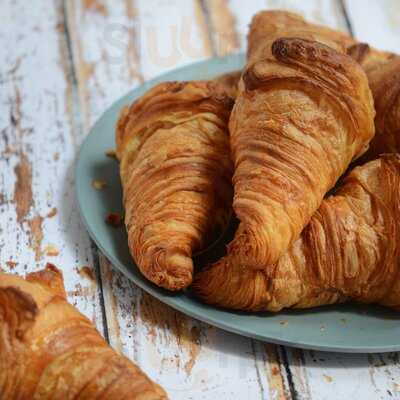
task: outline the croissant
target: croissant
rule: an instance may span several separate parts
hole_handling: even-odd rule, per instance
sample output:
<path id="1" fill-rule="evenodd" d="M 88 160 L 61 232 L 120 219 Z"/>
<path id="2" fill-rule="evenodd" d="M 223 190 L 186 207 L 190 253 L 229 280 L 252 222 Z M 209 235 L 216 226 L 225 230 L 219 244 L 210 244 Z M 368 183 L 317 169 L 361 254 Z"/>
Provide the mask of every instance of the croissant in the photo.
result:
<path id="1" fill-rule="evenodd" d="M 49 263 L 44 270 L 28 275 L 24 278 L 0 272 L 0 398 L 9 400 L 18 399 L 78 399 L 82 400 L 109 399 L 116 400 L 120 399 L 155 400 L 167 399 L 164 390 L 153 382 L 136 366 L 126 358 L 118 354 L 106 343 L 90 321 L 67 302 L 61 272 Z"/>
<path id="2" fill-rule="evenodd" d="M 238 229 L 228 251 L 237 264 L 256 269 L 275 263 L 299 235 L 319 206 L 326 192 L 333 186 L 352 160 L 364 153 L 374 133 L 374 112 L 371 94 L 365 74 L 357 63 L 344 53 L 343 46 L 329 39 L 329 35 L 319 34 L 318 29 L 312 30 L 307 25 L 301 29 L 282 28 L 268 32 L 268 20 L 271 12 L 256 15 L 250 27 L 248 62 L 243 72 L 235 105 L 229 122 L 231 151 L 235 167 L 233 179 L 234 191 L 233 208 L 240 222 Z M 329 43 L 331 47 L 321 43 Z"/>
<path id="3" fill-rule="evenodd" d="M 229 255 L 214 265 L 196 274 L 193 284 L 193 292 L 205 302 L 227 308 L 252 311 L 278 311 L 285 307 L 304 308 L 349 301 L 364 303 L 377 303 L 400 311 L 400 155 L 389 154 L 356 168 L 345 178 L 343 185 L 334 196 L 326 198 L 298 239 L 276 264 L 265 267 L 261 270 L 248 269 L 234 262 Z"/>
<path id="4" fill-rule="evenodd" d="M 229 149 L 228 121 L 233 102 L 219 83 L 202 81 L 198 82 L 175 82 L 163 83 L 155 87 L 123 111 L 117 125 L 116 138 L 125 209 L 125 222 L 128 234 L 128 243 L 132 255 L 142 273 L 153 283 L 170 290 L 180 290 L 192 282 L 193 268 L 192 254 L 206 247 L 209 240 L 222 230 L 227 223 L 232 197 L 231 177 L 232 171 Z"/>
<path id="5" fill-rule="evenodd" d="M 283 11 L 268 11 L 264 13 L 263 24 L 258 25 L 258 31 L 253 33 L 252 43 L 259 43 L 258 37 L 288 29 L 302 30 L 302 37 L 307 36 L 311 39 L 315 38 L 318 31 L 319 41 L 332 46 L 342 45 L 348 54 L 360 64 L 367 74 L 369 84 L 374 100 L 376 113 L 375 122 L 376 133 L 370 143 L 369 150 L 358 160 L 359 165 L 376 158 L 379 154 L 393 152 L 400 152 L 400 56 L 392 53 L 375 49 L 364 43 L 359 43 L 349 36 L 345 34 L 326 27 L 307 22 L 301 16 L 294 13 Z M 239 71 L 224 75 L 218 78 L 222 83 L 226 85 L 232 96 L 236 97 L 238 83 L 240 76 Z"/>
<path id="6" fill-rule="evenodd" d="M 240 79 L 241 75 L 241 70 L 236 70 L 238 71 L 229 72 L 216 77 L 215 80 L 218 84 L 222 85 L 225 90 L 232 99 L 236 99 L 237 95 L 238 87 L 238 83 Z"/>
<path id="7" fill-rule="evenodd" d="M 358 62 L 366 72 L 374 100 L 376 112 L 375 124 L 376 134 L 372 140 L 368 151 L 359 162 L 363 163 L 375 158 L 380 154 L 390 152 L 400 152 L 400 56 L 392 53 L 378 50 L 371 47 L 364 43 L 359 43 L 351 37 L 341 32 L 322 26 L 308 22 L 299 15 L 284 11 L 265 11 L 255 16 L 254 24 L 255 28 L 250 31 L 248 55 L 258 52 L 255 47 L 262 48 L 263 37 L 281 34 L 286 37 L 291 34 L 318 41 L 334 48 L 342 46 L 350 56 Z M 260 21 L 256 24 L 256 18 Z"/>
<path id="8" fill-rule="evenodd" d="M 376 130 L 376 134 L 372 140 L 368 152 L 362 157 L 362 161 L 370 160 L 375 158 L 380 154 L 387 152 L 400 152 L 400 56 L 391 53 L 379 51 L 369 47 L 367 44 L 360 43 L 353 46 L 349 47 L 348 52 L 365 69 L 374 100 L 376 112 L 375 124 Z"/>
<path id="9" fill-rule="evenodd" d="M 279 10 L 270 10 L 257 13 L 252 19 L 248 36 L 247 59 L 256 61 L 264 57 L 265 40 L 271 40 L 271 38 L 295 37 L 319 42 L 336 50 L 344 54 L 348 48 L 357 42 L 348 35 L 324 26 L 308 22 L 301 16 L 295 13 Z"/>

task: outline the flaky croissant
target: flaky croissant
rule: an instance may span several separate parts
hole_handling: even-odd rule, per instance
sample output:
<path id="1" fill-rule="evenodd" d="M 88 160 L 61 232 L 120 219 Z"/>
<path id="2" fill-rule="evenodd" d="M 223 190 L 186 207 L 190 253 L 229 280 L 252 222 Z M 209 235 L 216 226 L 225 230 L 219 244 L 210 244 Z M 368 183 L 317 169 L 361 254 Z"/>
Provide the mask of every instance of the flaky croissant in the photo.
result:
<path id="1" fill-rule="evenodd" d="M 324 37 L 323 42 L 328 45 L 342 46 L 350 56 L 358 62 L 366 72 L 373 97 L 376 111 L 375 124 L 376 133 L 371 142 L 368 150 L 358 162 L 362 163 L 374 159 L 381 153 L 400 152 L 400 56 L 392 53 L 378 50 L 359 42 L 347 35 L 329 28 L 308 22 L 299 15 L 284 11 L 267 11 L 268 20 L 264 17 L 264 24 L 260 24 L 258 32 L 253 32 L 253 43 L 259 43 L 255 35 L 260 36 L 291 27 L 291 29 L 302 30 L 302 34 L 311 39 L 316 37 L 316 31 L 320 37 Z M 231 94 L 236 97 L 238 81 L 240 76 L 238 72 L 224 75 L 218 78 L 227 86 Z"/>
<path id="2" fill-rule="evenodd" d="M 365 70 L 368 78 L 375 105 L 376 113 L 375 124 L 376 130 L 376 134 L 372 140 L 368 151 L 363 157 L 363 161 L 370 160 L 376 158 L 379 154 L 389 152 L 400 152 L 400 56 L 391 53 L 378 51 L 362 43 L 349 47 L 348 52 L 354 59 L 358 61 Z"/>
<path id="3" fill-rule="evenodd" d="M 90 321 L 67 302 L 61 272 L 49 264 L 44 270 L 27 275 L 25 279 L 14 275 L 0 273 L 0 398 L 9 400 L 18 399 L 48 400 L 73 399 L 87 400 L 104 399 L 160 400 L 167 399 L 165 392 L 148 378 L 141 370 L 126 358 L 118 354 L 106 343 Z"/>
<path id="4" fill-rule="evenodd" d="M 228 256 L 196 275 L 193 284 L 193 292 L 205 302 L 227 308 L 252 311 L 268 310 L 277 311 L 287 307 L 304 308 L 349 301 L 364 303 L 376 303 L 396 309 L 400 311 L 400 156 L 392 154 L 383 156 L 360 167 L 356 167 L 344 180 L 343 185 L 335 195 L 325 199 L 300 237 L 275 265 L 266 266 L 261 270 L 252 270 L 237 264 Z"/>
<path id="5" fill-rule="evenodd" d="M 306 28 L 291 30 L 291 26 L 267 33 L 269 13 L 260 13 L 254 18 L 250 28 L 248 62 L 243 72 L 235 105 L 232 112 L 229 125 L 231 137 L 230 142 L 235 169 L 233 178 L 234 190 L 233 207 L 240 223 L 234 239 L 229 246 L 229 253 L 240 265 L 257 269 L 276 262 L 299 235 L 319 206 L 326 192 L 333 186 L 352 160 L 363 153 L 374 133 L 374 111 L 371 95 L 365 74 L 359 65 L 343 52 L 344 45 L 329 40 L 329 36 Z M 329 43 L 331 47 L 321 43 Z"/>
<path id="6" fill-rule="evenodd" d="M 321 25 L 311 23 L 307 21 L 301 16 L 295 13 L 281 10 L 268 10 L 257 13 L 253 18 L 250 27 L 248 38 L 247 59 L 256 61 L 263 58 L 263 54 L 265 50 L 265 40 L 287 37 L 293 38 L 295 37 L 319 42 L 336 50 L 341 53 L 345 53 L 348 48 L 357 42 L 346 34 Z"/>
<path id="7" fill-rule="evenodd" d="M 179 290 L 191 284 L 193 271 L 192 254 L 205 246 L 215 230 L 219 230 L 227 223 L 232 196 L 231 180 L 232 172 L 229 149 L 228 121 L 233 102 L 221 85 L 213 82 L 203 82 L 163 83 L 153 88 L 123 112 L 118 123 L 116 135 L 118 156 L 120 160 L 120 172 L 123 188 L 126 226 L 130 251 L 140 270 L 149 280 L 169 290 Z"/>
<path id="8" fill-rule="evenodd" d="M 364 43 L 359 43 L 353 38 L 346 34 L 327 27 L 311 23 L 305 20 L 299 15 L 285 11 L 266 11 L 258 14 L 255 18 L 254 23 L 259 19 L 256 29 L 251 30 L 249 38 L 249 55 L 256 52 L 258 47 L 262 47 L 262 38 L 271 34 L 278 35 L 283 31 L 285 36 L 290 35 L 296 36 L 301 35 L 301 37 L 316 40 L 334 48 L 341 47 L 354 59 L 360 64 L 367 74 L 369 84 L 374 100 L 376 112 L 375 124 L 376 134 L 372 140 L 368 151 L 362 158 L 361 162 L 374 159 L 380 154 L 390 152 L 400 152 L 400 56 L 392 53 L 378 50 L 371 47 Z"/>
<path id="9" fill-rule="evenodd" d="M 237 95 L 238 87 L 238 83 L 240 79 L 242 72 L 239 70 L 231 72 L 229 72 L 218 76 L 214 79 L 218 84 L 222 85 L 224 89 L 229 95 L 232 99 L 236 99 Z"/>

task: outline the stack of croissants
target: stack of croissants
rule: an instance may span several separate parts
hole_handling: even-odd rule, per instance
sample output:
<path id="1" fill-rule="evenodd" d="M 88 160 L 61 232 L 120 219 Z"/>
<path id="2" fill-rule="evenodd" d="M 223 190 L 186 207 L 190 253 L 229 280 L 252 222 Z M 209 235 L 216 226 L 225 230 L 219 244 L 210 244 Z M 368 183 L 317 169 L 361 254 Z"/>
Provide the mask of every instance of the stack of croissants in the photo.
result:
<path id="1" fill-rule="evenodd" d="M 117 152 L 123 189 L 126 226 L 130 251 L 141 272 L 153 283 L 171 291 L 190 289 L 201 301 L 224 308 L 251 311 L 278 311 L 284 308 L 304 308 L 343 302 L 376 303 L 400 310 L 400 155 L 400 56 L 376 50 L 342 33 L 309 23 L 295 14 L 279 11 L 264 11 L 253 17 L 248 38 L 247 63 L 243 70 L 208 81 L 168 82 L 158 85 L 121 112 L 116 131 Z M 128 360 L 111 349 L 89 321 L 67 302 L 61 272 L 49 264 L 44 270 L 21 277 L 0 272 L 0 399 L 166 399 L 166 393 Z M 236 232 L 222 259 L 195 271 L 192 255 L 203 250 L 225 230 L 232 216 L 238 220 Z"/>
<path id="2" fill-rule="evenodd" d="M 210 81 L 168 82 L 159 84 L 123 111 L 117 125 L 116 140 L 124 196 L 125 218 L 130 251 L 141 272 L 156 285 L 175 291 L 191 286 L 191 291 L 204 302 L 224 308 L 251 311 L 278 311 L 284 308 L 304 308 L 343 302 L 377 303 L 400 310 L 400 157 L 397 153 L 400 149 L 400 56 L 376 50 L 342 33 L 307 22 L 298 15 L 280 11 L 266 11 L 258 14 L 252 20 L 248 37 L 247 62 L 242 72 L 229 74 Z M 193 254 L 205 248 L 217 233 L 225 229 L 232 213 L 238 222 L 234 237 L 227 247 L 225 256 L 213 264 L 194 269 Z"/>

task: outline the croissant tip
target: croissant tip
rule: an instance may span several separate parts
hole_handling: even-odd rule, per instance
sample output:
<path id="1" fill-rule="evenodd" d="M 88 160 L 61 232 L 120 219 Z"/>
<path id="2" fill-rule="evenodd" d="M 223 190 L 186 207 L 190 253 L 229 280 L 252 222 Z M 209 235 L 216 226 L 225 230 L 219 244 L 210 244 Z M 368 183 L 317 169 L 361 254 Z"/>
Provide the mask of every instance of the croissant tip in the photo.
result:
<path id="1" fill-rule="evenodd" d="M 63 276 L 62 272 L 55 265 L 51 263 L 47 263 L 44 269 L 31 273 L 26 276 L 26 280 L 30 282 L 35 282 L 46 287 L 52 291 L 56 294 L 66 298 L 66 294 L 64 285 Z"/>
<path id="2" fill-rule="evenodd" d="M 180 276 L 174 275 L 167 272 L 162 272 L 155 274 L 145 274 L 149 280 L 150 280 L 158 286 L 159 286 L 170 291 L 176 292 L 184 289 L 188 287 L 192 282 L 192 274 L 184 274 Z"/>
<path id="3" fill-rule="evenodd" d="M 158 249 L 157 254 L 151 253 L 144 256 L 141 261 L 138 262 L 140 269 L 145 276 L 156 285 L 164 288 L 170 291 L 178 291 L 186 288 L 192 283 L 193 277 L 193 262 L 190 256 L 182 254 L 178 251 L 172 251 L 169 249 Z"/>

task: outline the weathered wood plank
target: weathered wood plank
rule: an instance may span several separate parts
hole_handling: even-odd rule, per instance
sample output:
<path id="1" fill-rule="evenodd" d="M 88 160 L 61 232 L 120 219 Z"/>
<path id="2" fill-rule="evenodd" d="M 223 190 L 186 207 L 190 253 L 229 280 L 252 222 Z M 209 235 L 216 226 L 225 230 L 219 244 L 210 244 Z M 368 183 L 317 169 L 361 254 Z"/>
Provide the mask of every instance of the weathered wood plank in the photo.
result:
<path id="1" fill-rule="evenodd" d="M 208 20 L 213 44 L 214 54 L 219 56 L 223 56 L 238 51 L 240 48 L 240 41 L 236 27 L 236 21 L 235 17 L 231 11 L 228 0 L 205 0 L 205 10 Z"/>
<path id="2" fill-rule="evenodd" d="M 70 301 L 95 322 L 102 332 L 103 327 L 98 285 L 95 278 L 95 261 L 91 254 L 90 241 L 80 221 L 76 206 L 73 185 L 73 161 L 82 136 L 74 110 L 74 89 L 65 36 L 62 3 L 58 1 L 49 3 L 42 2 L 28 3 L 24 1 L 7 1 L 1 4 L 2 26 L 0 33 L 0 44 L 2 59 L 0 74 L 0 100 L 2 112 L 0 118 L 0 262 L 1 269 L 21 274 L 42 268 L 46 262 L 52 262 L 63 270 Z M 82 279 L 79 272 L 83 266 L 90 268 L 92 279 Z"/>
<path id="3" fill-rule="evenodd" d="M 206 19 L 200 1 L 124 1 L 98 1 L 94 3 L 85 1 L 68 2 L 68 24 L 72 40 L 73 57 L 79 86 L 79 97 L 86 132 L 102 110 L 127 91 L 145 80 L 173 68 L 211 56 L 212 50 Z M 206 399 L 231 398 L 236 394 L 241 398 L 262 398 L 262 389 L 259 383 L 260 378 L 255 367 L 255 351 L 250 340 L 215 329 L 176 312 L 142 292 L 117 272 L 113 271 L 105 258 L 100 256 L 105 307 L 110 342 L 135 361 L 152 377 L 163 385 L 173 399 L 202 398 Z"/>

